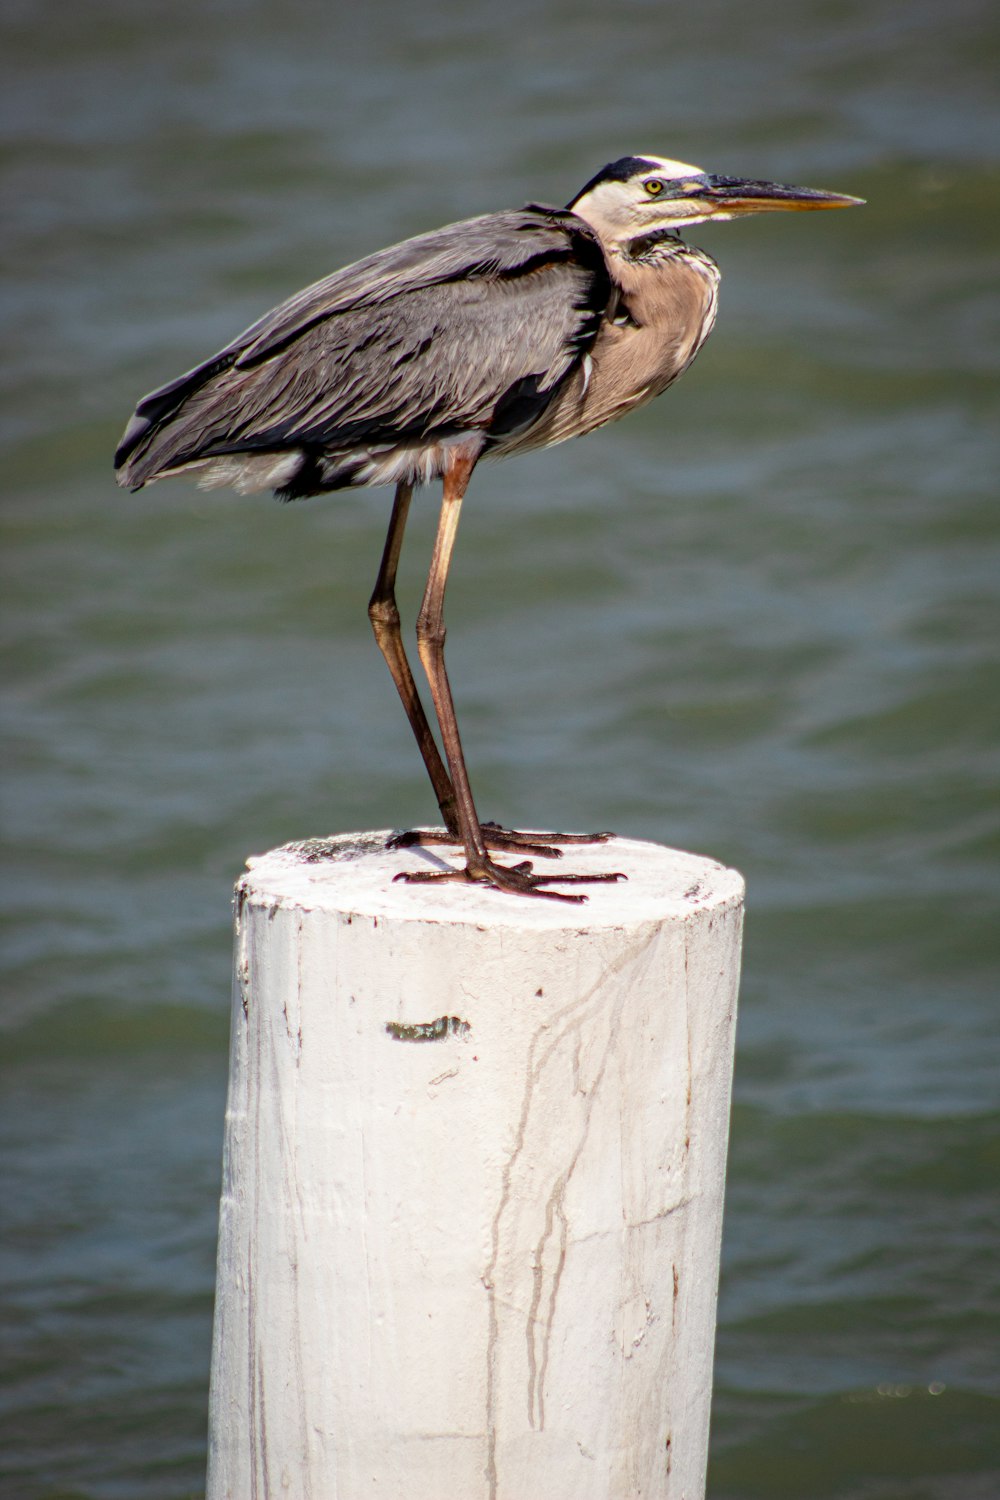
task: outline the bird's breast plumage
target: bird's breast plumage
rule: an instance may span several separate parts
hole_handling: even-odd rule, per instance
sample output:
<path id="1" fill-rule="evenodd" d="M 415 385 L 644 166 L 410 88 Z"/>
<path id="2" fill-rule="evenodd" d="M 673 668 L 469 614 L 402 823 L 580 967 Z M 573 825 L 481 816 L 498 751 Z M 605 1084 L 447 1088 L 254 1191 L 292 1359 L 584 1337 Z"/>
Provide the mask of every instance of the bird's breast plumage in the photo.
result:
<path id="1" fill-rule="evenodd" d="M 613 255 L 608 258 L 616 292 L 587 356 L 557 393 L 537 423 L 529 431 L 497 447 L 498 456 L 561 442 L 615 421 L 656 398 L 689 366 L 711 331 L 716 316 L 719 273 L 714 260 L 704 252 L 674 240 L 645 263 Z"/>

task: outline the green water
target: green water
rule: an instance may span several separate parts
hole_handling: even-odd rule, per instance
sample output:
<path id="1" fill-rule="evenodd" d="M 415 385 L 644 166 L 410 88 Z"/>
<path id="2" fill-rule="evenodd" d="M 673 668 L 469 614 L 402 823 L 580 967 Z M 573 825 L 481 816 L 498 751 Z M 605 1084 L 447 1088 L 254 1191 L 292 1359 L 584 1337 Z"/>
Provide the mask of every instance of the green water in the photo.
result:
<path id="1" fill-rule="evenodd" d="M 706 852 L 744 870 L 749 900 L 719 1330 L 711 1500 L 986 1500 L 1000 1493 L 1000 1070 L 998 950 L 1000 535 L 997 373 L 1000 362 L 1000 28 L 988 4 L 842 3 L 507 5 L 124 4 L 11 4 L 3 23 L 3 312 L 4 988 L 0 1018 L 1 1493 L 22 1500 L 177 1500 L 201 1489 L 228 1023 L 229 891 L 245 855 L 294 838 L 433 818 L 428 787 L 364 617 L 390 498 L 381 490 L 288 508 L 165 484 L 130 498 L 113 488 L 109 458 L 136 396 L 202 358 L 287 292 L 402 235 L 531 198 L 563 203 L 603 161 L 636 150 L 865 196 L 859 212 L 753 220 L 692 232 L 724 268 L 720 324 L 692 372 L 654 407 L 585 441 L 477 473 L 463 520 L 449 601 L 449 659 L 477 794 L 487 814 L 525 826 L 605 827 Z M 434 502 L 421 496 L 404 559 L 403 609 L 413 616 L 432 534 Z"/>

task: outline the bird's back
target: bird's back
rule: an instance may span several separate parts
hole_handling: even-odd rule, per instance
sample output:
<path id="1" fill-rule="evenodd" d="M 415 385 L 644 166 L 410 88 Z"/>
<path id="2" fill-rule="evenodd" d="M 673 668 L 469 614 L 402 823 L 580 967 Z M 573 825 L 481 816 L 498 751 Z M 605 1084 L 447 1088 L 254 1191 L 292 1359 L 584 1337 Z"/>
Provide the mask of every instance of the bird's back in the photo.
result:
<path id="1" fill-rule="evenodd" d="M 592 229 L 570 213 L 532 207 L 459 223 L 389 248 L 306 289 L 267 315 L 214 357 L 141 401 L 115 458 L 120 483 L 133 488 L 166 475 L 192 470 L 203 483 L 249 489 L 272 487 L 289 497 L 348 485 L 433 478 L 447 443 L 474 432 L 486 445 L 503 442 L 535 423 L 594 343 L 612 292 L 606 262 Z"/>

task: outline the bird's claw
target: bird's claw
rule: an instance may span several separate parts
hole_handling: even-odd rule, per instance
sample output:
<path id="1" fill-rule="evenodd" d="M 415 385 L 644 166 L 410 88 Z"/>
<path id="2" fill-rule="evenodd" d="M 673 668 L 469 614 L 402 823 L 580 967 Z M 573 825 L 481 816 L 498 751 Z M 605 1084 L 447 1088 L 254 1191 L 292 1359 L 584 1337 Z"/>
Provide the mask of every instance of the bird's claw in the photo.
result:
<path id="1" fill-rule="evenodd" d="M 609 832 L 570 834 L 551 832 L 523 832 L 506 828 L 494 821 L 487 821 L 480 826 L 486 848 L 513 853 L 524 853 L 551 859 L 563 858 L 561 845 L 587 845 L 607 842 L 614 835 Z M 393 849 L 434 845 L 463 844 L 460 835 L 447 829 L 417 829 L 393 834 L 386 847 Z"/>
<path id="2" fill-rule="evenodd" d="M 628 878 L 621 872 L 586 874 L 534 874 L 531 861 L 524 861 L 514 866 L 502 866 L 488 858 L 481 860 L 471 861 L 461 870 L 433 870 L 403 871 L 395 876 L 394 880 L 409 883 L 428 883 L 440 881 L 460 881 L 481 884 L 500 890 L 576 904 L 586 903 L 587 894 L 569 894 L 542 888 L 551 884 L 580 883 L 614 883 Z"/>

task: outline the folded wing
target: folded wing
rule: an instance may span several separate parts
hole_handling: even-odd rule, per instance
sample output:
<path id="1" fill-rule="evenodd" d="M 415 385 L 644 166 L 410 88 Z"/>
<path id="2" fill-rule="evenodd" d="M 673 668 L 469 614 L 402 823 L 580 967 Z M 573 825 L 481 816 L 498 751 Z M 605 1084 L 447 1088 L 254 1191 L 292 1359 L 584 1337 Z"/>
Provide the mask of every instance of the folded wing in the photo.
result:
<path id="1" fill-rule="evenodd" d="M 215 356 L 141 400 L 115 457 L 119 482 L 129 487 L 231 454 L 319 455 L 375 445 L 428 443 L 473 430 L 498 440 L 534 420 L 592 345 L 612 291 L 602 251 L 588 227 L 570 213 L 531 207 L 455 224 L 381 251 L 307 288 L 262 318 Z"/>

